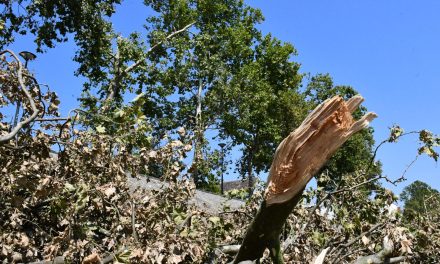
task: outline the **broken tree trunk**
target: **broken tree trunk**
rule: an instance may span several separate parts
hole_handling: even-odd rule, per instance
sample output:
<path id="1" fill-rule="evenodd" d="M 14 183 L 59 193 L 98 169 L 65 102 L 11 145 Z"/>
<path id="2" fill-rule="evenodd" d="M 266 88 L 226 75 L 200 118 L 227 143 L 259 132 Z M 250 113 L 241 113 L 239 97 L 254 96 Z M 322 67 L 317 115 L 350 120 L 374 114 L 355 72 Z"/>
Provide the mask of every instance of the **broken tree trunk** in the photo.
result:
<path id="1" fill-rule="evenodd" d="M 359 120 L 354 120 L 351 114 L 356 110 L 363 100 L 362 96 L 358 95 L 345 102 L 342 97 L 336 96 L 323 102 L 312 112 L 308 116 L 299 127 L 283 140 L 276 150 L 269 174 L 264 199 L 257 214 L 247 230 L 245 237 L 233 263 L 249 260 L 253 261 L 261 258 L 265 249 L 269 249 L 271 258 L 274 263 L 283 263 L 283 259 L 279 239 L 282 228 L 287 218 L 300 199 L 305 186 L 310 180 L 345 141 L 355 133 L 368 126 L 369 122 L 377 116 L 373 113 L 368 113 Z"/>

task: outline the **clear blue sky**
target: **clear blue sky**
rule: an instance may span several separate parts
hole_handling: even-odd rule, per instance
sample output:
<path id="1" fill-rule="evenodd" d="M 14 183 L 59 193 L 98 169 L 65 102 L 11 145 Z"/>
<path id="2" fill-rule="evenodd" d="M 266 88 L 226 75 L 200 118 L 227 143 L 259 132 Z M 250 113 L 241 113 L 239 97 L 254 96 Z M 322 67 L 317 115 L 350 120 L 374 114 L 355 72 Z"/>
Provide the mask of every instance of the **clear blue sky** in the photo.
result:
<path id="1" fill-rule="evenodd" d="M 440 133 L 440 113 L 439 106 L 440 92 L 440 1 L 418 1 L 398 0 L 376 1 L 328 1 L 256 0 L 246 2 L 252 6 L 260 8 L 266 19 L 260 27 L 264 33 L 270 33 L 274 36 L 295 46 L 299 55 L 293 59 L 302 64 L 301 72 L 320 73 L 328 73 L 334 78 L 335 84 L 350 85 L 357 89 L 366 99 L 365 105 L 380 116 L 372 124 L 375 130 L 375 137 L 378 142 L 386 138 L 389 132 L 388 128 L 397 123 L 407 131 L 425 129 Z M 50 85 L 61 97 L 61 107 L 64 114 L 78 105 L 76 100 L 81 90 L 81 80 L 72 75 L 77 66 L 72 60 L 76 47 L 71 43 L 64 43 L 44 54 L 39 54 L 37 61 L 31 63 L 30 68 L 35 70 L 39 80 Z M 387 145 L 379 151 L 378 156 L 383 163 L 384 173 L 392 178 L 398 177 L 415 156 L 418 145 L 415 136 L 403 140 L 397 144 Z M 114 19 L 117 30 L 126 35 L 133 30 L 141 30 L 141 26 L 148 11 L 142 7 L 141 1 L 125 0 Z M 440 190 L 440 170 L 433 160 L 423 157 L 407 172 L 408 181 L 392 189 L 399 193 L 403 187 L 416 180 L 421 180 Z M 27 50 L 32 51 L 34 46 L 26 37 L 19 37 L 12 47 L 15 51 Z"/>
<path id="2" fill-rule="evenodd" d="M 398 0 L 376 1 L 343 1 L 339 0 L 325 1 L 291 1 L 287 0 L 269 1 L 247 1 L 253 6 L 261 9 L 266 19 L 260 28 L 267 33 L 271 33 L 279 39 L 293 43 L 299 54 L 296 59 L 302 64 L 302 71 L 313 73 L 330 73 L 336 84 L 352 85 L 367 99 L 364 104 L 371 111 L 376 112 L 379 116 L 372 124 L 375 130 L 375 138 L 378 143 L 388 136 L 388 128 L 394 124 L 398 124 L 407 131 L 425 129 L 440 133 L 440 106 L 440 1 L 416 1 Z M 415 156 L 417 147 L 417 138 L 412 137 L 395 144 L 389 144 L 378 152 L 379 159 L 383 162 L 384 173 L 391 177 L 398 177 Z M 419 179 L 440 190 L 440 171 L 437 164 L 431 159 L 422 156 L 407 174 L 408 181 L 393 189 L 400 193 L 401 187 Z"/>

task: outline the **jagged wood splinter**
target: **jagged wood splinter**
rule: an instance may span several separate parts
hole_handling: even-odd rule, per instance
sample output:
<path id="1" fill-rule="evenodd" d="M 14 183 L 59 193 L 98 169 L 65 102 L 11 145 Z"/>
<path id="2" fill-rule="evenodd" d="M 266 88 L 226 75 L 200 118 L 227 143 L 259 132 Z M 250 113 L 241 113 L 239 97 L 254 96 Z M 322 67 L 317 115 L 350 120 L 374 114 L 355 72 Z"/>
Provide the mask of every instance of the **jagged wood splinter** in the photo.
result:
<path id="1" fill-rule="evenodd" d="M 342 97 L 338 96 L 326 100 L 312 111 L 298 128 L 282 141 L 276 150 L 269 174 L 263 201 L 257 214 L 248 229 L 239 251 L 233 263 L 249 260 L 255 260 L 261 258 L 265 249 L 269 249 L 273 263 L 283 263 L 279 237 L 284 223 L 291 212 L 300 199 L 305 186 L 327 161 L 347 139 L 355 133 L 367 127 L 372 120 L 376 117 L 376 113 L 368 113 L 358 120 L 354 120 L 352 114 L 364 100 L 361 96 L 357 95 L 346 101 Z"/>

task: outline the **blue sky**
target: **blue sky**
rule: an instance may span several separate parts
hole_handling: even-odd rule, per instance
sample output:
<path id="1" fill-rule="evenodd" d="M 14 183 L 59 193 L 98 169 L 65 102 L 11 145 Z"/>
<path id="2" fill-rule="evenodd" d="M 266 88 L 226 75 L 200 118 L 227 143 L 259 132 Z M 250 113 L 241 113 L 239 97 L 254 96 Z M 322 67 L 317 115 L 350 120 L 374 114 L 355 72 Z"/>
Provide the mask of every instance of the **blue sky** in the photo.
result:
<path id="1" fill-rule="evenodd" d="M 327 1 L 292 1 L 286 0 L 270 1 L 256 0 L 248 3 L 261 9 L 266 19 L 260 28 L 266 33 L 270 33 L 281 40 L 293 43 L 299 53 L 295 60 L 301 63 L 303 72 L 318 73 L 328 73 L 334 78 L 335 84 L 351 85 L 367 99 L 364 104 L 371 111 L 376 112 L 379 116 L 372 124 L 375 130 L 375 138 L 377 142 L 386 138 L 389 132 L 388 128 L 394 124 L 398 124 L 407 131 L 425 129 L 440 133 L 439 111 L 440 85 L 440 1 L 405 1 L 399 0 L 377 1 L 343 1 L 339 0 Z M 378 157 L 383 163 L 384 173 L 392 178 L 398 177 L 415 156 L 418 145 L 416 136 L 401 140 L 398 144 L 388 144 L 378 152 Z M 403 186 L 418 179 L 427 182 L 436 189 L 440 189 L 440 171 L 437 164 L 431 159 L 422 156 L 407 174 L 408 181 L 393 189 L 399 192 Z"/>
<path id="2" fill-rule="evenodd" d="M 440 97 L 440 16 L 440 1 L 416 1 L 398 0 L 376 1 L 344 1 L 338 0 L 328 1 L 256 0 L 246 2 L 250 5 L 261 9 L 266 19 L 259 27 L 265 33 L 270 33 L 283 41 L 290 42 L 298 49 L 298 56 L 293 59 L 302 64 L 301 71 L 313 74 L 328 73 L 334 78 L 335 84 L 350 85 L 359 91 L 366 99 L 365 105 L 371 111 L 376 112 L 379 116 L 372 124 L 375 130 L 375 139 L 379 142 L 388 136 L 390 126 L 398 124 L 407 131 L 425 129 L 440 133 L 440 129 L 438 101 Z M 72 60 L 76 47 L 71 43 L 63 43 L 44 54 L 38 54 L 38 60 L 29 64 L 41 82 L 49 84 L 61 97 L 61 107 L 64 114 L 78 105 L 76 99 L 80 93 L 82 80 L 74 77 L 73 73 L 77 66 Z M 384 173 L 392 178 L 398 178 L 417 153 L 417 137 L 409 137 L 396 144 L 388 144 L 378 152 L 378 157 L 383 163 Z M 126 0 L 113 19 L 117 30 L 125 35 L 134 30 L 140 30 L 148 10 L 142 7 L 141 1 Z M 434 161 L 422 156 L 407 174 L 408 181 L 396 187 L 390 187 L 398 193 L 403 187 L 416 180 L 421 180 L 440 190 L 440 170 Z M 10 47 L 16 51 L 27 50 L 32 51 L 34 46 L 27 37 L 18 37 L 16 43 Z"/>

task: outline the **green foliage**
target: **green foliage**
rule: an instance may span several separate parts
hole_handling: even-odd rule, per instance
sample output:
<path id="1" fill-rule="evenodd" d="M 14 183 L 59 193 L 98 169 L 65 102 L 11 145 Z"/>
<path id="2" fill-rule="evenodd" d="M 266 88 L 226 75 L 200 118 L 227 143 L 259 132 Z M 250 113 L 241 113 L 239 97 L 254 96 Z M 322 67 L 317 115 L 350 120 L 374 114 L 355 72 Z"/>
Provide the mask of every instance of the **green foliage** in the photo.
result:
<path id="1" fill-rule="evenodd" d="M 401 199 L 404 203 L 404 216 L 408 221 L 412 221 L 419 216 L 424 215 L 428 215 L 434 213 L 438 213 L 440 210 L 440 194 L 438 190 L 432 188 L 427 184 L 423 182 L 419 181 L 415 181 L 408 186 L 404 188 L 400 196 Z"/>
<path id="2" fill-rule="evenodd" d="M 1 47 L 10 43 L 14 40 L 14 33 L 25 34 L 30 33 L 36 36 L 36 42 L 40 51 L 45 47 L 52 48 L 58 42 L 67 41 L 69 33 L 75 33 L 79 35 L 85 31 L 98 33 L 98 27 L 101 26 L 100 21 L 106 17 L 110 17 L 115 11 L 115 5 L 121 4 L 121 0 L 115 0 L 105 1 L 101 0 L 89 1 L 59 1 L 53 0 L 45 1 L 36 0 L 32 1 L 3 1 L 0 6 L 3 10 L 0 17 L 6 29 L 0 40 Z M 97 22 L 99 23 L 90 23 L 90 21 Z M 104 34 L 107 32 L 100 32 Z"/>
<path id="3" fill-rule="evenodd" d="M 77 74 L 100 80 L 106 75 L 102 70 L 101 66 L 110 60 L 109 54 L 112 26 L 108 20 L 115 11 L 116 5 L 120 4 L 121 0 L 100 0 L 88 1 L 84 0 L 78 1 L 74 0 L 64 1 L 53 0 L 43 1 L 38 0 L 28 1 L 21 1 L 1 1 L 0 6 L 3 10 L 0 15 L 0 20 L 4 26 L 0 39 L 0 50 L 14 40 L 14 35 L 17 33 L 24 35 L 29 33 L 35 35 L 35 41 L 37 45 L 37 51 L 42 52 L 46 48 L 53 48 L 57 42 L 63 42 L 68 40 L 71 33 L 79 49 L 74 59 L 81 64 Z"/>
<path id="4" fill-rule="evenodd" d="M 255 214 L 263 195 L 261 189 L 255 192 L 245 208 L 216 216 L 205 214 L 186 203 L 193 195 L 194 187 L 183 171 L 192 172 L 197 187 L 214 192 L 219 192 L 220 153 L 212 147 L 211 135 L 243 150 L 237 166 L 241 174 L 248 177 L 268 170 L 276 147 L 303 119 L 311 109 L 334 95 L 350 98 L 358 92 L 350 86 L 335 86 L 330 76 L 319 74 L 304 82 L 304 75 L 299 73 L 299 64 L 293 61 L 296 51 L 292 45 L 260 32 L 256 25 L 263 20 L 262 12 L 246 5 L 243 0 L 199 1 L 193 0 L 143 1 L 156 12 L 146 20 L 145 33 L 134 32 L 127 37 L 116 34 L 109 19 L 121 1 L 117 0 L 73 1 L 34 1 L 3 1 L 0 5 L 0 49 L 13 41 L 14 34 L 33 34 L 40 52 L 72 37 L 78 47 L 74 60 L 80 64 L 76 74 L 86 77 L 81 98 L 82 108 L 62 123 L 44 122 L 20 130 L 15 139 L 0 146 L 1 175 L 0 180 L 0 257 L 8 262 L 34 261 L 64 255 L 69 262 L 81 262 L 87 257 L 113 252 L 119 262 L 176 263 L 202 263 L 217 258 L 224 262 L 232 260 L 227 255 L 215 256 L 218 244 L 235 244 L 241 241 L 246 226 Z M 414 262 L 437 263 L 439 258 L 431 255 L 439 248 L 439 193 L 422 182 L 416 182 L 405 189 L 401 198 L 405 202 L 404 223 L 397 212 L 390 212 L 397 197 L 375 181 L 382 178 L 380 164 L 374 162 L 372 129 L 362 131 L 347 141 L 318 174 L 318 189 L 305 192 L 303 200 L 318 204 L 315 211 L 301 202 L 284 227 L 284 239 L 294 241 L 286 244 L 286 261 L 308 263 L 326 246 L 330 246 L 329 263 L 352 262 L 358 257 L 379 250 L 381 241 L 386 237 L 396 242 L 393 255 L 408 254 L 414 249 Z M 29 100 L 18 90 L 17 65 L 2 58 L 0 77 L 2 93 L 0 107 L 22 102 L 22 117 L 30 116 Z M 32 75 L 25 70 L 25 83 L 42 117 L 56 117 L 59 101 L 55 93 L 41 91 Z M 170 182 L 170 187 L 160 191 L 128 191 L 127 172 L 163 178 Z M 434 160 L 438 159 L 439 138 L 427 130 L 418 131 L 420 145 L 418 155 L 425 153 Z M 395 142 L 407 132 L 395 125 L 387 142 Z M 0 115 L 1 135 L 12 130 L 5 113 Z M 248 196 L 248 190 L 235 190 L 227 195 L 244 198 Z M 353 114 L 358 119 L 367 111 L 364 107 Z M 191 167 L 187 168 L 187 154 L 194 154 Z M 369 230 L 379 223 L 381 229 Z"/>
<path id="5" fill-rule="evenodd" d="M 249 197 L 249 190 L 248 188 L 244 188 L 242 189 L 234 189 L 226 192 L 225 194 L 228 198 L 235 199 L 239 199 L 244 200 Z"/>
<path id="6" fill-rule="evenodd" d="M 299 64 L 290 61 L 292 56 L 297 53 L 291 44 L 284 44 L 269 35 L 264 37 L 256 47 L 254 53 L 255 60 L 243 65 L 239 72 L 232 78 L 229 85 L 223 89 L 225 106 L 220 122 L 221 134 L 232 139 L 233 144 L 242 146 L 243 155 L 241 161 L 241 174 L 250 176 L 254 169 L 257 173 L 267 171 L 271 163 L 272 156 L 277 146 L 301 121 L 307 111 L 307 106 L 303 97 L 298 90 L 302 77 L 298 72 Z"/>
<path id="7" fill-rule="evenodd" d="M 220 126 L 225 107 L 231 104 L 235 104 L 235 99 L 228 96 L 229 81 L 240 71 L 242 66 L 247 64 L 253 60 L 253 47 L 260 37 L 259 31 L 255 29 L 255 24 L 262 19 L 260 12 L 247 6 L 242 1 L 173 1 L 159 4 L 151 3 L 158 15 L 149 18 L 150 26 L 149 38 L 152 45 L 157 37 L 169 34 L 168 28 L 180 28 L 189 23 L 196 22 L 191 30 L 175 36 L 168 42 L 167 46 L 161 46 L 154 50 L 149 57 L 154 62 L 159 64 L 160 69 L 150 72 L 147 80 L 150 86 L 145 90 L 151 98 L 156 94 L 163 97 L 176 96 L 179 100 L 172 106 L 173 111 L 169 114 L 168 118 L 173 118 L 173 122 L 165 122 L 172 127 L 183 126 L 194 135 L 193 143 L 194 149 L 193 172 L 197 181 L 198 186 L 202 187 L 212 176 L 212 167 L 207 165 L 216 153 L 210 152 L 205 136 L 206 128 Z"/>
<path id="8" fill-rule="evenodd" d="M 403 217 L 407 227 L 412 232 L 414 239 L 414 254 L 420 261 L 420 263 L 436 263 L 440 261 L 440 256 L 437 254 L 432 254 L 432 250 L 437 250 L 440 246 L 440 234 L 438 234 L 440 219 L 440 192 L 421 181 L 416 181 L 404 188 L 404 189 L 400 196 L 401 199 L 404 203 Z"/>
<path id="9" fill-rule="evenodd" d="M 338 93 L 348 98 L 357 93 L 349 86 L 334 86 L 329 75 L 318 75 L 311 79 L 304 93 L 300 91 L 303 75 L 298 73 L 299 64 L 291 60 L 297 53 L 294 47 L 269 35 L 264 36 L 255 26 L 263 20 L 262 12 L 248 6 L 240 0 L 205 1 L 183 0 L 179 1 L 143 1 L 156 12 L 147 19 L 144 33 L 135 32 L 126 37 L 115 34 L 108 19 L 120 1 L 64 2 L 49 1 L 44 5 L 38 1 L 30 1 L 26 7 L 28 14 L 19 19 L 32 21 L 28 24 L 11 19 L 18 12 L 5 6 L 4 22 L 17 28 L 9 27 L 10 35 L 24 28 L 36 34 L 39 47 L 52 47 L 55 42 L 64 40 L 67 33 L 72 33 L 79 48 L 75 58 L 80 64 L 77 73 L 87 78 L 81 100 L 84 111 L 81 115 L 84 124 L 95 130 L 104 131 L 113 135 L 136 130 L 136 134 L 129 139 L 135 149 L 150 145 L 158 146 L 167 133 L 183 126 L 192 137 L 194 156 L 193 161 L 198 187 L 215 186 L 216 169 L 212 167 L 216 154 L 210 147 L 206 133 L 207 129 L 215 129 L 217 135 L 224 140 L 230 140 L 233 146 L 241 146 L 242 154 L 237 164 L 239 172 L 244 176 L 267 171 L 276 147 L 285 136 L 298 126 L 309 110 L 324 100 Z M 326 168 L 336 177 L 355 171 L 369 161 L 373 143 L 371 130 L 355 137 L 347 142 L 342 150 L 338 152 Z M 123 104 L 128 92 L 138 94 L 141 100 L 128 105 Z M 45 17 L 51 26 L 39 23 L 37 16 Z M 142 141 L 142 132 L 151 132 L 151 138 Z M 140 119 L 141 124 L 132 128 L 121 124 L 137 123 Z M 373 168 L 372 174 L 380 174 L 380 168 Z M 177 31 L 192 24 L 188 29 L 173 35 Z M 361 116 L 361 110 L 355 116 Z"/>

